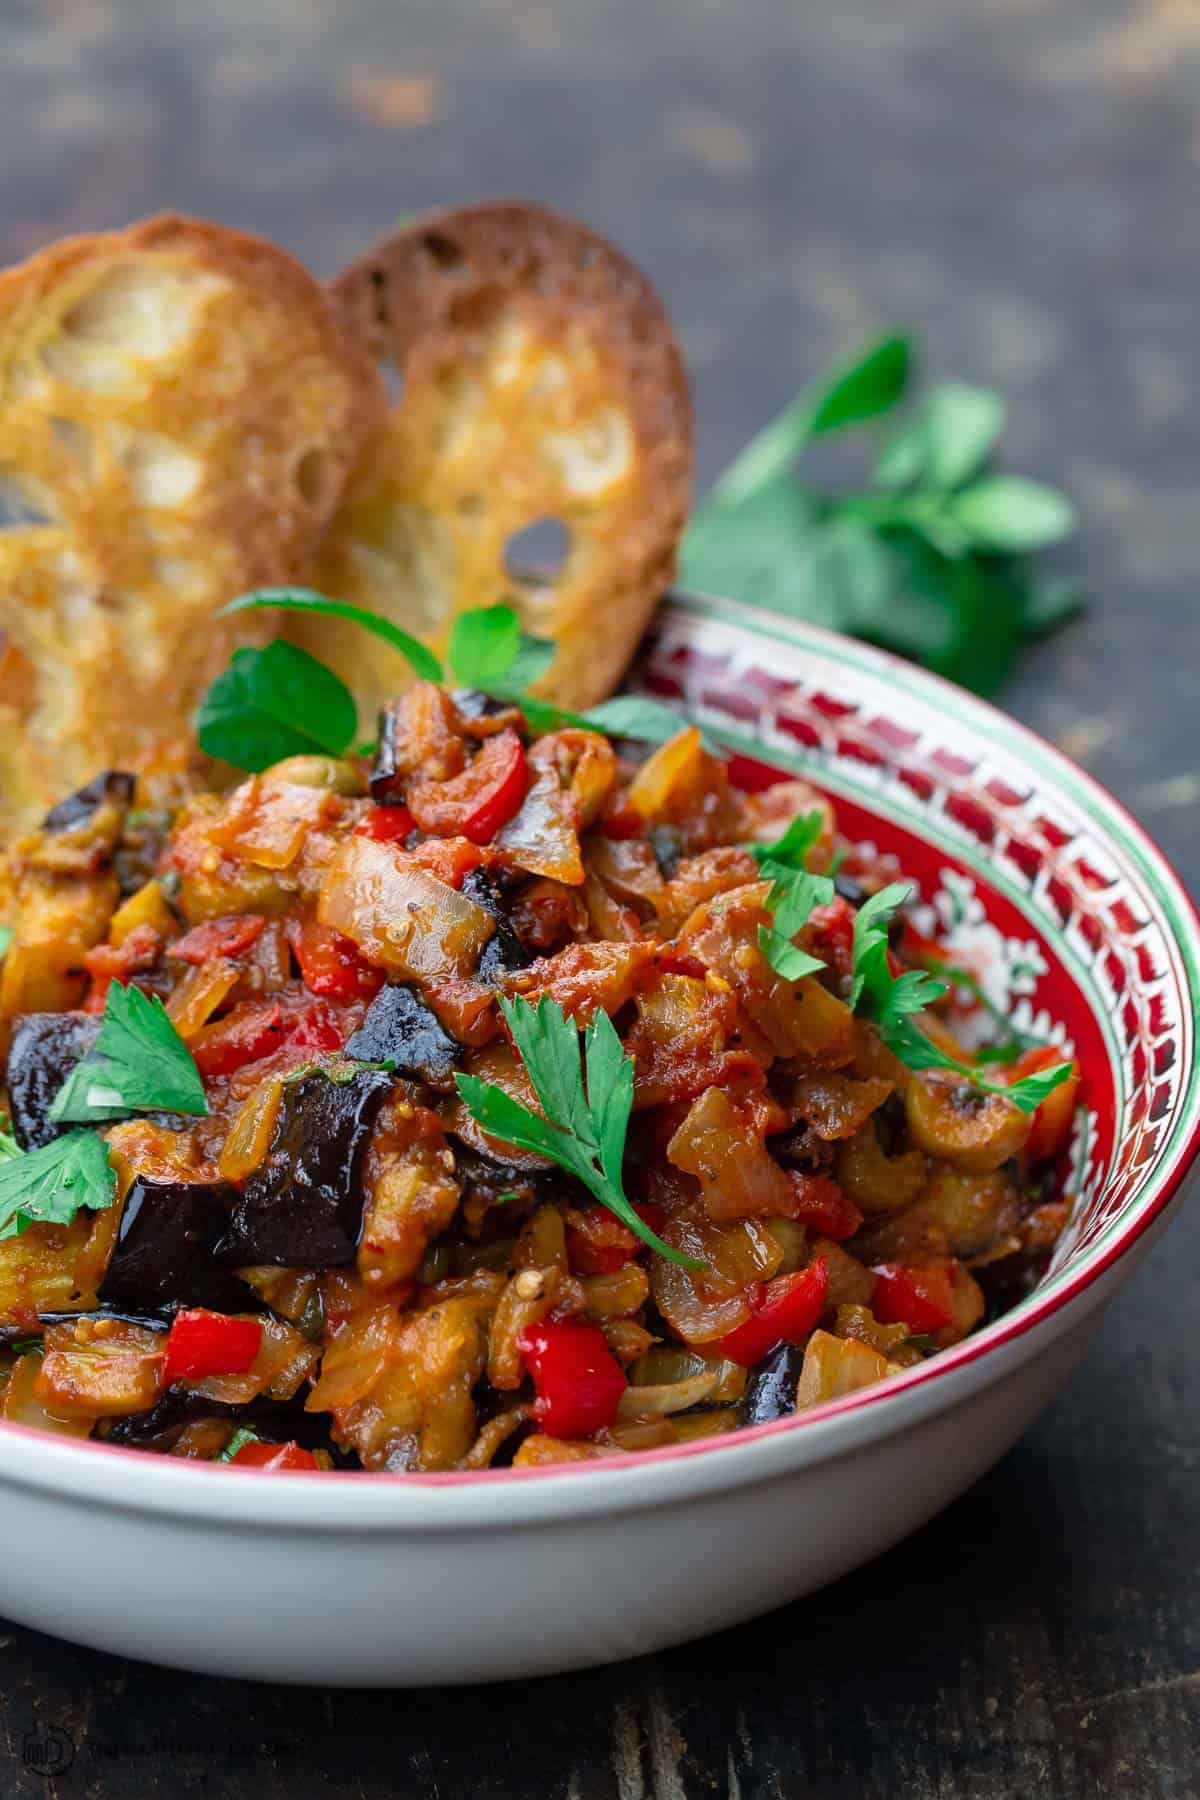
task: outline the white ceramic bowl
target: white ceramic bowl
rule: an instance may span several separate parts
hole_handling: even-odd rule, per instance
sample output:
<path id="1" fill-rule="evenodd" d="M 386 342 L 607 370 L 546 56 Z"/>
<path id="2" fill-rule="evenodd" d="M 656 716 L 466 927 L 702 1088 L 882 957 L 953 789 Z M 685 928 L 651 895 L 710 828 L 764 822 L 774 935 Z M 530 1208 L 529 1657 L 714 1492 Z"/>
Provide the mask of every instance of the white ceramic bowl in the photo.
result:
<path id="1" fill-rule="evenodd" d="M 1037 1292 L 960 1346 L 881 1386 L 798 1417 L 705 1443 L 557 1469 L 440 1476 L 267 1475 L 134 1453 L 0 1425 L 0 1610 L 15 1620 L 97 1647 L 210 1673 L 324 1684 L 442 1684 L 545 1673 L 641 1653 L 734 1623 L 819 1586 L 893 1544 L 956 1496 L 1007 1450 L 1077 1364 L 1110 1299 L 1178 1207 L 1200 1132 L 1200 1093 L 1194 1037 L 1200 990 L 1200 933 L 1192 906 L 1164 861 L 1118 804 L 1050 748 L 988 707 L 892 658 L 807 627 L 704 600 L 667 606 L 637 679 L 659 692 L 684 692 L 691 710 L 732 742 L 742 779 L 803 768 L 835 796 L 845 828 L 899 854 L 930 900 L 1016 996 L 1021 1015 L 1068 1036 L 1083 1065 L 1086 1115 L 1075 1145 L 1073 1222 Z"/>

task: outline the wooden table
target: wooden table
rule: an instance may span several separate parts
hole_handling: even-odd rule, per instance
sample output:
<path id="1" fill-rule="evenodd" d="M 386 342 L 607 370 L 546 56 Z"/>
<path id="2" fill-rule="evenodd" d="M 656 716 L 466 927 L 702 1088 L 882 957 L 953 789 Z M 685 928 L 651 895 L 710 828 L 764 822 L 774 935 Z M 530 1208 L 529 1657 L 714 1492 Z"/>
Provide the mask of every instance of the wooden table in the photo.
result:
<path id="1" fill-rule="evenodd" d="M 694 372 L 705 481 L 799 383 L 878 328 L 904 322 L 919 332 L 934 372 L 995 381 L 1011 397 L 1013 465 L 1064 483 L 1080 501 L 1087 528 L 1068 561 L 1087 587 L 1090 616 L 1028 657 L 1005 702 L 1115 788 L 1193 880 L 1200 874 L 1200 403 L 1199 8 L 1182 0 L 1015 0 L 716 6 L 696 0 L 478 0 L 389 6 L 384 0 L 49 1 L 0 13 L 0 253 L 15 258 L 49 238 L 173 205 L 272 233 L 323 272 L 335 270 L 401 214 L 438 202 L 518 192 L 578 213 L 628 246 L 661 283 L 683 331 Z M 916 1538 L 829 1590 L 750 1626 L 651 1660 L 523 1687 L 413 1695 L 292 1691 L 176 1675 L 73 1648 L 18 1628 L 0 1630 L 5 1793 L 417 1796 L 652 1800 L 1043 1796 L 1193 1799 L 1200 1790 L 1200 1357 L 1197 1328 L 1200 1233 L 1195 1216 L 1179 1224 L 1114 1308 L 1084 1370 L 1049 1415 L 992 1475 Z M 37 1725 L 71 1734 L 76 1765 L 55 1784 L 21 1766 L 24 1735 Z M 337 1663 L 338 1619 L 312 1619 Z"/>

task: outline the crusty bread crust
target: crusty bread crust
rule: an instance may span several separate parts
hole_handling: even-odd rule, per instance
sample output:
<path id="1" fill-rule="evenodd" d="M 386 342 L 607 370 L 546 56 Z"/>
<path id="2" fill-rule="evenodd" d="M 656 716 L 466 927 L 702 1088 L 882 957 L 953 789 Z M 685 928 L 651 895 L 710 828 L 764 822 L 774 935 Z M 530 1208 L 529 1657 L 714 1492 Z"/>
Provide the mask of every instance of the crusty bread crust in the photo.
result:
<path id="1" fill-rule="evenodd" d="M 367 355 L 345 332 L 319 285 L 287 253 L 251 235 L 168 215 L 122 231 L 63 240 L 0 277 L 0 831 L 19 826 L 105 765 L 130 762 L 190 728 L 195 704 L 236 643 L 270 634 L 264 615 L 213 623 L 216 608 L 248 587 L 290 581 L 307 573 L 363 444 L 383 416 L 383 390 Z"/>
<path id="2" fill-rule="evenodd" d="M 468 607 L 513 599 L 530 631 L 556 639 L 558 655 L 538 691 L 567 705 L 586 705 L 612 690 L 671 575 L 689 501 L 692 458 L 688 385 L 679 346 L 661 300 L 645 277 L 613 246 L 581 225 L 534 206 L 513 201 L 425 215 L 377 247 L 334 281 L 332 298 L 346 326 L 403 389 L 355 472 L 318 560 L 316 586 L 385 614 L 443 651 L 454 615 Z M 412 677 L 405 661 L 350 625 L 323 617 L 291 618 L 288 633 L 335 667 L 365 706 L 378 704 Z M 570 535 L 567 559 L 551 581 L 517 581 L 505 565 L 506 546 L 521 529 L 546 518 L 558 519 Z"/>

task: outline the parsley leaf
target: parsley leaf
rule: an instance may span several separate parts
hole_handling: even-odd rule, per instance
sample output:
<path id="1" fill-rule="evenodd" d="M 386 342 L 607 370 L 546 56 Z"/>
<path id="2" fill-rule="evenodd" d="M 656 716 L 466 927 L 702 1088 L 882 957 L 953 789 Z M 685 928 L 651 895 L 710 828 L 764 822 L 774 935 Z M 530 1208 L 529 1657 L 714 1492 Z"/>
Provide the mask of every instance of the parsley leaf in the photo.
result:
<path id="1" fill-rule="evenodd" d="M 0 1162 L 8 1161 L 25 1154 L 9 1130 L 2 1130 L 0 1134 Z"/>
<path id="2" fill-rule="evenodd" d="M 690 1267 L 702 1266 L 663 1242 L 633 1209 L 624 1192 L 622 1169 L 627 1129 L 632 1108 L 634 1069 L 608 1016 L 600 1010 L 584 1033 L 582 1066 L 578 1029 L 558 1004 L 544 995 L 534 1004 L 522 998 L 500 1000 L 501 1009 L 542 1111 L 540 1115 L 500 1088 L 468 1074 L 455 1075 L 458 1091 L 476 1121 L 490 1136 L 553 1161 L 578 1180 L 644 1242 L 668 1260 Z"/>
<path id="3" fill-rule="evenodd" d="M 340 755 L 355 737 L 358 716 L 351 693 L 332 671 L 301 648 L 277 639 L 262 649 L 242 648 L 234 652 L 227 668 L 212 683 L 201 704 L 197 721 L 198 741 L 205 753 L 253 773 L 293 755 L 316 753 Z"/>
<path id="4" fill-rule="evenodd" d="M 239 1450 L 248 1444 L 256 1444 L 264 1441 L 254 1432 L 244 1428 L 237 1428 L 225 1447 L 214 1460 L 221 1462 L 232 1462 Z"/>
<path id="5" fill-rule="evenodd" d="M 753 843 L 748 846 L 751 854 L 762 868 L 769 863 L 789 869 L 804 870 L 808 853 L 819 840 L 823 827 L 823 819 L 819 810 L 813 809 L 807 813 L 794 817 L 780 837 L 769 843 Z"/>
<path id="6" fill-rule="evenodd" d="M 331 598 L 313 590 L 293 588 L 258 589 L 239 597 L 222 608 L 216 616 L 220 617 L 252 609 L 290 610 L 339 617 L 358 624 L 405 657 L 418 677 L 437 681 L 442 679 L 443 673 L 439 659 L 425 644 L 383 616 L 356 605 Z"/>
<path id="7" fill-rule="evenodd" d="M 116 1175 L 109 1162 L 107 1146 L 94 1131 L 78 1130 L 65 1134 L 43 1148 L 0 1162 L 0 1239 L 17 1236 L 34 1223 L 70 1224 L 80 1209 L 104 1210 L 112 1205 L 116 1192 Z"/>
<path id="8" fill-rule="evenodd" d="M 1033 1074 L 1011 1085 L 994 1085 L 982 1077 L 978 1068 L 954 1058 L 933 1041 L 914 1020 L 914 1016 L 946 992 L 947 983 L 920 969 L 893 975 L 888 956 L 888 925 L 913 892 L 910 883 L 891 883 L 865 902 L 856 915 L 854 935 L 854 970 L 849 1003 L 875 1021 L 885 1044 L 909 1070 L 944 1069 L 960 1075 L 964 1081 L 984 1092 L 1000 1095 L 1030 1113 L 1071 1073 L 1071 1062 Z"/>
<path id="9" fill-rule="evenodd" d="M 57 1124 L 69 1121 L 92 1123 L 124 1118 L 134 1111 L 161 1110 L 203 1116 L 208 1110 L 202 1080 L 191 1055 L 158 998 L 148 996 L 135 986 L 113 982 L 109 988 L 102 1025 L 94 1046 L 72 1072 L 50 1108 L 50 1120 Z"/>
<path id="10" fill-rule="evenodd" d="M 910 342 L 895 336 L 875 343 L 824 386 L 801 395 L 741 452 L 692 516 L 682 548 L 681 580 L 696 590 L 727 594 L 881 644 L 986 694 L 1008 674 L 1022 643 L 1055 628 L 1079 609 L 1073 584 L 1033 570 L 1031 556 L 1071 534 L 1077 519 L 1071 501 L 1051 487 L 988 467 L 1006 418 L 1003 398 L 992 390 L 953 381 L 936 384 L 903 412 L 914 354 Z M 859 492 L 824 493 L 797 478 L 794 465 L 817 437 L 887 416 L 892 427 Z"/>
<path id="11" fill-rule="evenodd" d="M 773 882 L 764 905 L 772 918 L 771 927 L 759 926 L 757 943 L 773 970 L 786 980 L 796 981 L 823 968 L 822 960 L 796 947 L 792 940 L 807 921 L 815 906 L 829 904 L 835 891 L 832 879 L 768 859 L 761 860 L 762 873 Z"/>

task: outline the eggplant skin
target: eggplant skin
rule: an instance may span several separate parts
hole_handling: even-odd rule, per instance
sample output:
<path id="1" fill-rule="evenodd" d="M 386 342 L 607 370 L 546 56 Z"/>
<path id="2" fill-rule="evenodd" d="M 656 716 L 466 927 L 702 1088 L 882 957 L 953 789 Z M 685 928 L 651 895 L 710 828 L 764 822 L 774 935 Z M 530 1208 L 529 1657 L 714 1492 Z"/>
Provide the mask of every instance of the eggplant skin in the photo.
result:
<path id="1" fill-rule="evenodd" d="M 448 1087 L 453 1070 L 463 1053 L 463 1047 L 445 1031 L 433 1010 L 408 985 L 392 984 L 382 988 L 372 1001 L 362 1022 L 345 1045 L 344 1055 L 360 1062 L 388 1062 L 398 1074 L 439 1087 Z"/>
<path id="2" fill-rule="evenodd" d="M 362 1154 L 381 1104 L 395 1082 L 390 1072 L 364 1069 L 348 1081 L 335 1081 L 318 1071 L 286 1084 L 270 1149 L 260 1166 L 249 1175 L 235 1201 L 228 1230 L 216 1250 L 220 1260 L 234 1265 L 269 1264 L 297 1267 L 332 1267 L 353 1263 L 361 1234 L 365 1201 L 360 1175 Z"/>
<path id="3" fill-rule="evenodd" d="M 85 785 L 56 804 L 44 817 L 41 828 L 43 832 L 61 832 L 75 830 L 87 824 L 100 807 L 110 804 L 124 809 L 132 803 L 136 784 L 135 775 L 123 771 L 109 770 L 98 775 Z"/>
<path id="4" fill-rule="evenodd" d="M 753 1370 L 738 1409 L 738 1421 L 741 1426 L 759 1425 L 792 1415 L 796 1409 L 797 1389 L 804 1358 L 803 1347 L 784 1343 L 778 1346 Z"/>
<path id="5" fill-rule="evenodd" d="M 7 1079 L 13 1135 L 23 1150 L 30 1151 L 45 1147 L 71 1126 L 53 1124 L 49 1117 L 50 1108 L 69 1075 L 94 1045 L 102 1023 L 99 1016 L 76 1011 L 53 1013 L 29 1013 L 15 1019 L 7 1069 Z"/>
<path id="6" fill-rule="evenodd" d="M 480 867 L 468 871 L 461 884 L 461 892 L 492 918 L 496 928 L 481 955 L 475 978 L 483 985 L 498 985 L 506 974 L 526 968 L 532 959 L 518 936 L 497 885 L 488 873 Z"/>
<path id="7" fill-rule="evenodd" d="M 213 1260 L 216 1245 L 227 1230 L 237 1191 L 227 1184 L 153 1182 L 137 1178 L 124 1201 L 118 1239 L 97 1296 L 106 1308 L 132 1310 L 201 1306 L 220 1311 L 245 1311 L 257 1305 L 251 1290 Z"/>

